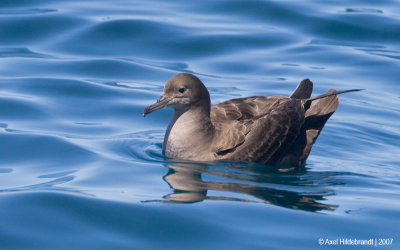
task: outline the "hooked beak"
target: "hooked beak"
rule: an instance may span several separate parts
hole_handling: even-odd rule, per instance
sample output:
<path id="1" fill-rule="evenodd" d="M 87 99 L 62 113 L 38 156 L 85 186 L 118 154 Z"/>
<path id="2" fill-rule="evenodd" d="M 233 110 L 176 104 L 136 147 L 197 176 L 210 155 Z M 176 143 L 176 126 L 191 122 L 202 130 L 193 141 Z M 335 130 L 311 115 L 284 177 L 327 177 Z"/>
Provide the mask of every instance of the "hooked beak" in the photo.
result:
<path id="1" fill-rule="evenodd" d="M 147 114 L 148 114 L 152 112 L 160 109 L 166 107 L 169 103 L 171 99 L 172 98 L 167 98 L 163 96 L 161 96 L 157 101 L 157 102 L 152 105 L 149 106 L 145 108 L 142 114 L 144 118 Z"/>

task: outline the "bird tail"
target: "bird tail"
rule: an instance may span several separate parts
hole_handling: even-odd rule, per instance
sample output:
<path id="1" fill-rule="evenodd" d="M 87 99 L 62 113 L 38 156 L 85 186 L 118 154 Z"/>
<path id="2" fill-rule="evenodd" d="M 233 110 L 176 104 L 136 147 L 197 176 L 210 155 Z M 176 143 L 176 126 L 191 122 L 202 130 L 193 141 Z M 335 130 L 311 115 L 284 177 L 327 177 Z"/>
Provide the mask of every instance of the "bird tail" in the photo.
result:
<path id="1" fill-rule="evenodd" d="M 304 99 L 304 106 L 306 111 L 304 123 L 300 133 L 296 140 L 288 151 L 285 157 L 281 159 L 281 165 L 292 165 L 303 166 L 311 150 L 313 145 L 327 121 L 336 110 L 339 104 L 339 101 L 337 97 L 338 94 L 363 90 L 361 89 L 354 89 L 339 91 L 332 89 L 324 94 L 314 97 Z"/>

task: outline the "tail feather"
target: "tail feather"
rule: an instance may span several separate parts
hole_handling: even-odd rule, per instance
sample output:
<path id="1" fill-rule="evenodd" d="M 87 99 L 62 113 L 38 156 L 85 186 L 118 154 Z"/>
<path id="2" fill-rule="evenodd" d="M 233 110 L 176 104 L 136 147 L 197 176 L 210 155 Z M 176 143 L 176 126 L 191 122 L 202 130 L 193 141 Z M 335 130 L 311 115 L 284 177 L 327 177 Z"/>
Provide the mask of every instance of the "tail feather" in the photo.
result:
<path id="1" fill-rule="evenodd" d="M 333 89 L 331 89 L 323 95 L 325 97 L 316 98 L 312 100 L 307 99 L 305 103 L 306 109 L 305 120 L 299 135 L 296 139 L 287 153 L 281 160 L 280 165 L 287 165 L 304 166 L 307 158 L 309 156 L 312 146 L 316 140 L 325 124 L 330 117 L 335 111 L 339 105 L 339 101 L 336 95 L 337 92 Z"/>
<path id="2" fill-rule="evenodd" d="M 327 121 L 336 110 L 339 104 L 339 100 L 334 89 L 330 89 L 325 95 L 324 98 L 314 99 L 311 103 L 305 114 L 305 121 L 302 128 L 306 135 L 306 142 L 305 146 L 302 151 L 300 156 L 299 161 L 301 165 L 305 165 L 305 161 L 310 153 L 312 147 L 322 130 L 324 126 Z"/>
<path id="3" fill-rule="evenodd" d="M 294 92 L 290 95 L 290 98 L 301 99 L 305 99 L 310 98 L 312 91 L 313 87 L 313 83 L 308 79 L 303 79 L 296 88 Z"/>
<path id="4" fill-rule="evenodd" d="M 312 147 L 327 121 L 336 110 L 338 108 L 339 102 L 337 95 L 339 94 L 364 90 L 362 89 L 353 89 L 341 91 L 338 91 L 331 89 L 324 94 L 314 97 L 310 97 L 312 89 L 312 82 L 307 79 L 301 82 L 290 97 L 303 100 L 305 112 L 305 119 L 300 132 L 298 136 L 283 158 L 280 161 L 279 165 L 287 165 L 304 166 L 307 158 L 310 153 Z"/>

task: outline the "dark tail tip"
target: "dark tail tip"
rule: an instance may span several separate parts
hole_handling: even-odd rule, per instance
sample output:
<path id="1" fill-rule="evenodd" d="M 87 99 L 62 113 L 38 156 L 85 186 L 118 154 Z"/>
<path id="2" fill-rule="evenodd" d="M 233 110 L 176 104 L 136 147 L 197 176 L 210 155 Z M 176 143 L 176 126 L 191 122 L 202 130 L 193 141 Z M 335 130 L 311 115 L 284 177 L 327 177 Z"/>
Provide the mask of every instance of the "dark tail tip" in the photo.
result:
<path id="1" fill-rule="evenodd" d="M 294 92 L 290 95 L 290 98 L 301 99 L 306 99 L 310 97 L 312 92 L 313 87 L 313 83 L 308 79 L 303 79 L 296 88 Z"/>
<path id="2" fill-rule="evenodd" d="M 336 94 L 340 94 L 344 93 L 353 92 L 365 90 L 366 89 L 348 89 L 350 90 L 336 91 Z"/>

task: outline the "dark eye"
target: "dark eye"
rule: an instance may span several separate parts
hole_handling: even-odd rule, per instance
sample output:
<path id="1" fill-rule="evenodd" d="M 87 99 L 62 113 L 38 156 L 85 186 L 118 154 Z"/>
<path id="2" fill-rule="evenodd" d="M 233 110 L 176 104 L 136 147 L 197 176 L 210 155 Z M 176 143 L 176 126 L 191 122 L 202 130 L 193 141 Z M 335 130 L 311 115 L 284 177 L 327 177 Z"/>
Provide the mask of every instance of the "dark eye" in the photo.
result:
<path id="1" fill-rule="evenodd" d="M 180 93 L 184 93 L 186 89 L 185 88 L 181 88 L 178 90 Z"/>

